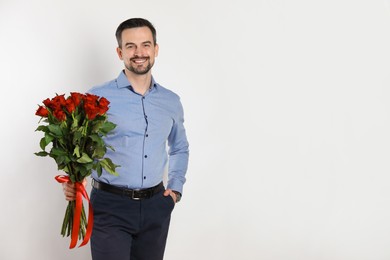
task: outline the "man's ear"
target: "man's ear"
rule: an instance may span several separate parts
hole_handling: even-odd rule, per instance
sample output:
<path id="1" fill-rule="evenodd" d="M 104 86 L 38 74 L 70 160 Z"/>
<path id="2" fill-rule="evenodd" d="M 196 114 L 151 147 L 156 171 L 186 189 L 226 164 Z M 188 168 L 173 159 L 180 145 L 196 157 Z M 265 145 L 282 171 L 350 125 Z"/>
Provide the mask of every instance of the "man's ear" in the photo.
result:
<path id="1" fill-rule="evenodd" d="M 123 59 L 122 51 L 120 47 L 117 47 L 116 49 L 118 56 L 122 61 Z"/>
<path id="2" fill-rule="evenodd" d="M 158 55 L 159 50 L 159 46 L 156 42 L 155 47 L 155 57 L 159 56 Z"/>

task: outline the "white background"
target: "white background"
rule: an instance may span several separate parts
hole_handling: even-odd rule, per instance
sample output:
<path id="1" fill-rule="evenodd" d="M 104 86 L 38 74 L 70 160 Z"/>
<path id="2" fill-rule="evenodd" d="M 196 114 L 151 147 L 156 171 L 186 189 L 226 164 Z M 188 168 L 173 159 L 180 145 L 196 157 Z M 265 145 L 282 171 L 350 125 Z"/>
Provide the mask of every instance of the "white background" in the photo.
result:
<path id="1" fill-rule="evenodd" d="M 170 260 L 229 259 L 284 260 L 390 260 L 390 73 L 390 3 L 382 0 L 280 0 L 152 1 L 0 0 L 1 133 L 0 231 L 0 259 L 9 260 L 37 259 L 41 260 L 90 259 L 89 246 L 69 251 L 69 239 L 61 237 L 59 233 L 66 204 L 60 185 L 53 180 L 58 171 L 53 159 L 34 157 L 42 132 L 34 132 L 40 119 L 33 114 L 43 99 L 72 91 L 84 92 L 92 86 L 115 78 L 123 66 L 115 54 L 116 43 L 114 33 L 118 24 L 129 17 L 144 17 L 153 22 L 157 28 L 160 53 L 153 70 L 156 81 L 180 94 L 185 108 L 186 123 L 191 153 L 188 177 L 182 202 L 174 210 L 165 258 Z"/>

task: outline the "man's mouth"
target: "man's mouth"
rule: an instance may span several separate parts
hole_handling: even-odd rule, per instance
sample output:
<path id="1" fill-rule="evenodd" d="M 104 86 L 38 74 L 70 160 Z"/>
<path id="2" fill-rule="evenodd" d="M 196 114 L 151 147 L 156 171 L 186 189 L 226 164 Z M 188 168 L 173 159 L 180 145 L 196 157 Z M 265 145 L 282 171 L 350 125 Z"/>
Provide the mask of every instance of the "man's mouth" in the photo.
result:
<path id="1" fill-rule="evenodd" d="M 149 59 L 147 58 L 144 57 L 140 58 L 133 58 L 130 60 L 136 64 L 141 64 L 147 61 Z"/>

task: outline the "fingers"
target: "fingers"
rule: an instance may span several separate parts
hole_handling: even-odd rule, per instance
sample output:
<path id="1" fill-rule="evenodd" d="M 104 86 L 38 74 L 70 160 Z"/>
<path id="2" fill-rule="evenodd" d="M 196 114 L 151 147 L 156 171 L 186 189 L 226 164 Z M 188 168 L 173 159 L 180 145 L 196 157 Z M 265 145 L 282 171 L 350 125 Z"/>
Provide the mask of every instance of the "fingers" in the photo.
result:
<path id="1" fill-rule="evenodd" d="M 170 195 L 171 191 L 172 190 L 168 189 L 164 191 L 164 196 L 166 196 Z"/>
<path id="2" fill-rule="evenodd" d="M 74 201 L 76 198 L 76 188 L 75 184 L 69 181 L 70 182 L 64 183 L 62 183 L 63 190 L 64 196 L 65 194 L 65 199 L 68 201 Z M 87 179 L 83 179 L 83 181 L 81 182 L 85 188 L 87 185 Z"/>
<path id="3" fill-rule="evenodd" d="M 62 183 L 63 190 L 64 196 L 65 194 L 65 199 L 68 201 L 74 201 L 76 198 L 76 189 L 74 183 L 68 182 L 66 183 Z"/>
<path id="4" fill-rule="evenodd" d="M 175 203 L 176 203 L 177 197 L 176 199 L 176 194 L 170 189 L 168 189 L 164 191 L 164 196 L 168 196 L 170 195 Z"/>

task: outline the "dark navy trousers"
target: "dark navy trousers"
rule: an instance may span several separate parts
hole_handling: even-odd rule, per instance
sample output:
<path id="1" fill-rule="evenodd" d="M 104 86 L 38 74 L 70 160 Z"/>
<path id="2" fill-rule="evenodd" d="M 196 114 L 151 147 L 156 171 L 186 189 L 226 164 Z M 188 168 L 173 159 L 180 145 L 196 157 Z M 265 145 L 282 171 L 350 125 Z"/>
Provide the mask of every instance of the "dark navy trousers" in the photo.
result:
<path id="1" fill-rule="evenodd" d="M 93 207 L 94 217 L 94 224 L 91 239 L 91 250 L 93 260 L 162 260 L 164 253 L 169 226 L 171 213 L 175 205 L 171 196 L 163 197 L 163 191 L 148 199 L 138 200 L 134 200 L 128 197 L 111 193 L 93 188 L 91 192 L 91 202 Z"/>

